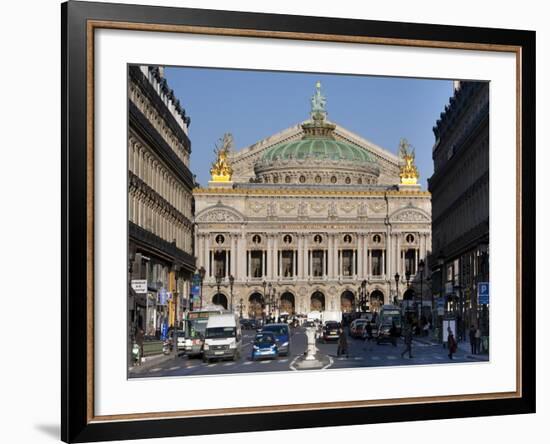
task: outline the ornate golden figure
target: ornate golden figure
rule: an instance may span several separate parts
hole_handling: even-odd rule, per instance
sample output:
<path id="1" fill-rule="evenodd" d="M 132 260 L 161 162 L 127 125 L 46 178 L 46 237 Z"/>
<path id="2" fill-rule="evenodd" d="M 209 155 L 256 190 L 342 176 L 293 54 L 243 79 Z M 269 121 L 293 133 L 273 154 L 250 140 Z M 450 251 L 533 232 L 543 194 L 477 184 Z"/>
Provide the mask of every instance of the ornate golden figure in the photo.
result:
<path id="1" fill-rule="evenodd" d="M 404 160 L 405 164 L 401 166 L 399 175 L 401 180 L 401 184 L 406 185 L 416 185 L 419 178 L 419 173 L 417 168 L 414 163 L 415 159 L 415 153 L 414 148 L 410 145 L 406 139 L 402 138 L 399 144 L 399 153 L 400 157 Z"/>
<path id="2" fill-rule="evenodd" d="M 216 159 L 212 164 L 211 173 L 213 183 L 214 182 L 230 182 L 232 177 L 233 170 L 229 163 L 228 158 L 229 151 L 232 149 L 233 143 L 233 136 L 229 133 L 225 133 L 223 137 L 219 139 L 215 149 Z"/>

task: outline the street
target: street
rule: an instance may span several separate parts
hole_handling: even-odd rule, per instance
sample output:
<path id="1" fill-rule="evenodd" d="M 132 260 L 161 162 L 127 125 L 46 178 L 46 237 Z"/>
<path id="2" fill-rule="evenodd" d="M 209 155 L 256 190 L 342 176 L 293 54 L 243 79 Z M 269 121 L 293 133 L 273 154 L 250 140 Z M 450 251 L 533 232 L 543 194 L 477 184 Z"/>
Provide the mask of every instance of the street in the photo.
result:
<path id="1" fill-rule="evenodd" d="M 414 339 L 412 347 L 413 358 L 400 356 L 405 347 L 402 339 L 398 340 L 396 346 L 389 343 L 376 344 L 376 341 L 367 342 L 347 336 L 349 348 L 348 356 L 337 357 L 337 341 L 325 344 L 317 340 L 319 353 L 330 357 L 330 364 L 324 369 L 333 369 L 409 365 L 420 365 L 465 362 L 488 361 L 488 355 L 477 355 L 473 357 L 460 348 L 454 355 L 452 362 L 447 356 L 448 351 L 440 344 L 433 344 L 423 339 Z M 256 332 L 252 330 L 243 330 L 243 342 L 240 359 L 236 361 L 218 361 L 204 364 L 200 358 L 190 358 L 182 354 L 177 359 L 171 358 L 157 365 L 145 368 L 135 368 L 130 373 L 131 378 L 170 376 L 182 376 L 193 375 L 197 376 L 223 374 L 283 371 L 296 370 L 293 364 L 297 357 L 303 355 L 306 349 L 306 340 L 305 329 L 296 327 L 293 331 L 289 356 L 282 356 L 272 360 L 253 361 L 250 359 L 253 340 Z"/>

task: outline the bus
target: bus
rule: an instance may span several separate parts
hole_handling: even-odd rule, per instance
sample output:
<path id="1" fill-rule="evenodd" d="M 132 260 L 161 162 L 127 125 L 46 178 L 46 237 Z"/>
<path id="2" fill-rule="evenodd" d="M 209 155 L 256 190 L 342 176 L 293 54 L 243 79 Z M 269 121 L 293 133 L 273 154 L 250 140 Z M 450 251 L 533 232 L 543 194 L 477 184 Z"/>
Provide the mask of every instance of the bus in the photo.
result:
<path id="1" fill-rule="evenodd" d="M 227 311 L 221 306 L 214 305 L 205 307 L 202 309 L 187 312 L 184 322 L 183 335 L 183 349 L 188 356 L 198 356 L 202 355 L 203 351 L 204 340 L 205 332 L 208 320 L 211 315 L 226 313 Z M 180 343 L 178 343 L 178 348 L 181 348 Z"/>
<path id="2" fill-rule="evenodd" d="M 392 305 L 383 305 L 380 311 L 377 321 L 378 326 L 384 324 L 390 325 L 394 323 L 397 330 L 396 334 L 399 335 L 401 334 L 402 326 L 402 316 L 399 307 Z"/>

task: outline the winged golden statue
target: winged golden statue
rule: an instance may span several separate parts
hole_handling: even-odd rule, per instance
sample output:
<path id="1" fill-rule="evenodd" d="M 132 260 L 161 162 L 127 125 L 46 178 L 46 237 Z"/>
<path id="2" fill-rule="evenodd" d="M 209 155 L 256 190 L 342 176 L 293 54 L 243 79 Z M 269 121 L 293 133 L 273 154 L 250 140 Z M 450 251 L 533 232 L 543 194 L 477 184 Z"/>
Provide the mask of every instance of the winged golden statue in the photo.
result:
<path id="1" fill-rule="evenodd" d="M 419 173 L 417 168 L 414 163 L 415 159 L 415 151 L 406 139 L 402 138 L 399 143 L 399 154 L 405 163 L 401 166 L 399 175 L 401 180 L 401 184 L 406 185 L 416 185 L 419 178 Z"/>
<path id="2" fill-rule="evenodd" d="M 228 161 L 228 156 L 233 146 L 233 136 L 229 133 L 225 133 L 223 137 L 219 139 L 214 151 L 216 155 L 216 160 L 212 163 L 211 174 L 213 182 L 230 182 L 233 174 L 233 170 Z"/>

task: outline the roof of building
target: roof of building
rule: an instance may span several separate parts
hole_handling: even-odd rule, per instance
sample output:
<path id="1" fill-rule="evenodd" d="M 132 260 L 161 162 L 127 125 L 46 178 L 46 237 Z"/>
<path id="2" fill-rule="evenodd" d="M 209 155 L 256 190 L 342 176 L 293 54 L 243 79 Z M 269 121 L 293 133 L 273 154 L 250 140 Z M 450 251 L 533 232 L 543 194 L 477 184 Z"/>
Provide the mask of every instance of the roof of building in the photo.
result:
<path id="1" fill-rule="evenodd" d="M 314 159 L 341 160 L 357 162 L 375 162 L 366 150 L 362 149 L 341 141 L 336 140 L 332 137 L 318 136 L 309 136 L 300 140 L 281 143 L 270 148 L 262 155 L 261 159 L 264 163 L 266 161 L 300 159 Z"/>

